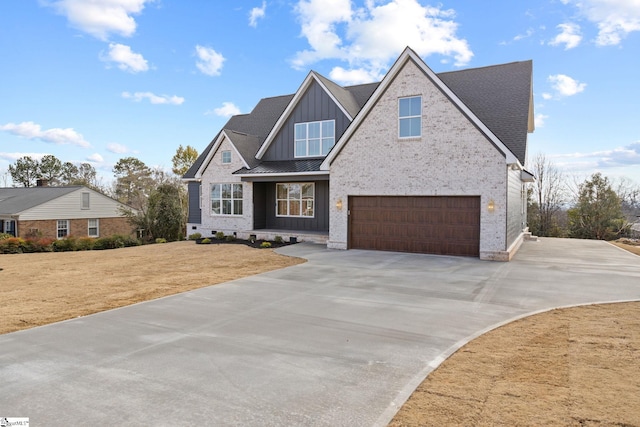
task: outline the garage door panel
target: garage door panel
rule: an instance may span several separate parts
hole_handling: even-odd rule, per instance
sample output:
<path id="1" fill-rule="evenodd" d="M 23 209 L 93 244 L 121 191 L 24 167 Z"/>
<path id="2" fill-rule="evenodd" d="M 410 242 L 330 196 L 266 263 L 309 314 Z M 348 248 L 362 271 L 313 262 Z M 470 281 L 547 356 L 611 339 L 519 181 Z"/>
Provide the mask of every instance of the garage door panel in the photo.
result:
<path id="1" fill-rule="evenodd" d="M 480 198 L 465 196 L 430 196 L 418 197 L 396 196 L 358 196 L 349 198 L 349 247 L 353 248 L 454 255 L 479 256 L 480 224 Z"/>

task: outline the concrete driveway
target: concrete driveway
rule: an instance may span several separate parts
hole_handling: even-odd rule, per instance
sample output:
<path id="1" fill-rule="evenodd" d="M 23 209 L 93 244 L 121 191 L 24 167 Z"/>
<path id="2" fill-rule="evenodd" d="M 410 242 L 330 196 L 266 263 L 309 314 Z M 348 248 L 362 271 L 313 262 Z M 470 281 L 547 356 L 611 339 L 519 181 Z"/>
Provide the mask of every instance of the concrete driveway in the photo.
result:
<path id="1" fill-rule="evenodd" d="M 32 425 L 253 425 L 358 426 L 385 425 L 424 377 L 445 358 L 472 337 L 521 315 L 560 306 L 596 302 L 640 299 L 640 258 L 600 241 L 542 239 L 538 242 L 526 242 L 511 263 L 496 263 L 463 258 L 362 251 L 330 251 L 321 246 L 301 244 L 281 249 L 282 253 L 305 257 L 309 263 L 170 297 L 42 327 L 0 336 L 0 417 L 29 417 Z"/>

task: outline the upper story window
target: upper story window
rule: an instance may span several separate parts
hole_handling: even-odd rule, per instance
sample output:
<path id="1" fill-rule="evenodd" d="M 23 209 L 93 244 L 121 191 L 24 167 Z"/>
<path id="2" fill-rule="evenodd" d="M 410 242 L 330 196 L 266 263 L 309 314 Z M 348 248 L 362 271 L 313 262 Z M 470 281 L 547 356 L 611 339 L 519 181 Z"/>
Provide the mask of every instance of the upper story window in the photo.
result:
<path id="1" fill-rule="evenodd" d="M 307 157 L 326 156 L 335 143 L 335 120 L 328 120 L 326 121 L 320 121 L 295 124 L 295 157 Z"/>
<path id="2" fill-rule="evenodd" d="M 87 192 L 83 192 L 82 195 L 82 209 L 89 209 L 90 207 L 90 193 Z"/>
<path id="3" fill-rule="evenodd" d="M 227 150 L 223 151 L 222 151 L 221 155 L 223 164 L 227 164 L 231 163 L 232 156 L 231 155 L 231 151 Z"/>
<path id="4" fill-rule="evenodd" d="M 421 109 L 422 102 L 421 101 L 421 96 L 413 96 L 415 97 L 399 98 L 399 138 L 416 137 L 421 137 L 421 120 L 422 116 Z"/>

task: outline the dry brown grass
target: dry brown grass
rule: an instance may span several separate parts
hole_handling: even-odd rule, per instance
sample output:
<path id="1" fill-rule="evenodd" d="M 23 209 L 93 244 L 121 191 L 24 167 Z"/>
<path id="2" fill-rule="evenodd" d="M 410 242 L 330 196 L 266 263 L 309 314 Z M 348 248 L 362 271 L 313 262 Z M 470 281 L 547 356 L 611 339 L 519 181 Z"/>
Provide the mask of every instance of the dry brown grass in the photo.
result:
<path id="1" fill-rule="evenodd" d="M 640 426 L 640 302 L 599 305 L 556 310 L 519 320 L 483 335 L 460 349 L 431 374 L 417 389 L 397 414 L 390 426 L 610 426 Z"/>
<path id="2" fill-rule="evenodd" d="M 102 251 L 94 251 L 0 255 L 0 299 L 3 309 L 0 318 L 0 333 L 6 333 L 98 312 L 240 278 L 301 263 L 301 259 L 279 255 L 269 249 L 254 249 L 241 244 L 197 245 L 193 242 L 176 242 Z"/>
<path id="3" fill-rule="evenodd" d="M 620 239 L 615 241 L 609 242 L 636 255 L 640 255 L 640 244 L 637 242 L 632 241 L 627 239 Z"/>

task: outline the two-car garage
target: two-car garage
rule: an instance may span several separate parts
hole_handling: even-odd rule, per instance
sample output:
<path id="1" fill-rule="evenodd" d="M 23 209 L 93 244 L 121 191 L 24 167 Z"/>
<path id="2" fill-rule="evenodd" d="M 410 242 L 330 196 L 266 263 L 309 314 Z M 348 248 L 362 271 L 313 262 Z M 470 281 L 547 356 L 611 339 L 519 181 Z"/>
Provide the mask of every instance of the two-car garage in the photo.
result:
<path id="1" fill-rule="evenodd" d="M 353 249 L 364 249 L 449 255 L 479 256 L 480 236 L 480 196 L 349 196 L 349 225 L 348 248 Z"/>

